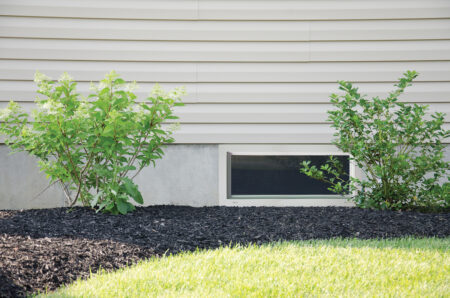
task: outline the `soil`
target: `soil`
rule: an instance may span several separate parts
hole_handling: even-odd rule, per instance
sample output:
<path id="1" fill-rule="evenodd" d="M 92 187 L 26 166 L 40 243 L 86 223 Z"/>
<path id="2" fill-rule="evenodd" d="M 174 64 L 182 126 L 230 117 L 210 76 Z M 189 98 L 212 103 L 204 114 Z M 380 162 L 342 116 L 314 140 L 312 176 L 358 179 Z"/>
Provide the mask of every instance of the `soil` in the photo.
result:
<path id="1" fill-rule="evenodd" d="M 111 215 L 94 212 L 86 208 L 76 208 L 70 212 L 65 208 L 13 211 L 0 211 L 0 297 L 16 297 L 40 291 L 50 291 L 79 278 L 85 278 L 100 268 L 108 270 L 119 268 L 146 258 L 196 249 L 215 248 L 226 245 L 255 243 L 259 244 L 283 240 L 326 239 L 337 237 L 346 237 L 366 239 L 373 238 L 389 238 L 409 236 L 424 237 L 450 237 L 450 213 L 431 214 L 427 213 L 365 210 L 356 208 L 324 207 L 240 207 L 210 207 L 198 208 L 179 206 L 154 206 L 138 208 L 134 213 L 126 215 Z"/>

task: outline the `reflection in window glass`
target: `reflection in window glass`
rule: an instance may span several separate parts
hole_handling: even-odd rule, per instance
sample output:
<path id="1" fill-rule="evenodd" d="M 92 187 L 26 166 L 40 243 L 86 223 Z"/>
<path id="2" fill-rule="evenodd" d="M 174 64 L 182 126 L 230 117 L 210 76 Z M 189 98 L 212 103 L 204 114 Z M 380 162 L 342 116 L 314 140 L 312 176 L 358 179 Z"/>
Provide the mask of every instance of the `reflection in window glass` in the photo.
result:
<path id="1" fill-rule="evenodd" d="M 335 194 L 327 190 L 329 185 L 306 176 L 299 171 L 301 163 L 305 160 L 310 160 L 312 165 L 321 166 L 330 156 L 293 156 L 271 155 L 267 156 L 247 155 L 231 155 L 229 162 L 231 162 L 231 195 L 322 195 Z M 348 179 L 349 173 L 349 160 L 348 156 L 336 156 L 341 162 Z"/>

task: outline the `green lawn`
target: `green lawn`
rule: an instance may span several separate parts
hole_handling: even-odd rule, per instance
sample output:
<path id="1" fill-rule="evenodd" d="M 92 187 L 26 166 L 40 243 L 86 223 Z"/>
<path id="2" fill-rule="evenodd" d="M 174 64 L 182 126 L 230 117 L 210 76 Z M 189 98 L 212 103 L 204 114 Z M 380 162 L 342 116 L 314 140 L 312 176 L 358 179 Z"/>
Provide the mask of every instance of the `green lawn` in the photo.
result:
<path id="1" fill-rule="evenodd" d="M 391 240 L 333 240 L 277 243 L 271 245 L 227 248 L 187 253 L 150 260 L 117 272 L 94 275 L 87 281 L 79 281 L 50 295 L 52 297 L 137 297 L 157 296 L 172 297 L 212 297 L 235 296 L 244 297 L 291 296 L 338 296 L 439 297 L 450 297 L 450 238 L 442 239 L 416 239 L 407 238 Z"/>

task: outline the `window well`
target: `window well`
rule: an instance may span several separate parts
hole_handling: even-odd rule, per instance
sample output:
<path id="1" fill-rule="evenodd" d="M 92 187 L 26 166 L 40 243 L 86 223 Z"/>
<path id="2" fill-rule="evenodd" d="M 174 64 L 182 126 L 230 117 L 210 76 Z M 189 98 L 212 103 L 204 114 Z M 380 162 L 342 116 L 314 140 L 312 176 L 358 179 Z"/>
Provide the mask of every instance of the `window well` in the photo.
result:
<path id="1" fill-rule="evenodd" d="M 235 155 L 230 153 L 228 155 L 228 197 L 255 196 L 279 195 L 286 196 L 319 195 L 336 195 L 327 189 L 330 185 L 326 183 L 313 179 L 300 172 L 301 163 L 306 160 L 310 160 L 312 165 L 320 166 L 328 160 L 329 155 Z M 345 155 L 332 155 L 340 161 L 343 166 L 344 178 L 348 179 L 349 175 L 349 157 Z"/>

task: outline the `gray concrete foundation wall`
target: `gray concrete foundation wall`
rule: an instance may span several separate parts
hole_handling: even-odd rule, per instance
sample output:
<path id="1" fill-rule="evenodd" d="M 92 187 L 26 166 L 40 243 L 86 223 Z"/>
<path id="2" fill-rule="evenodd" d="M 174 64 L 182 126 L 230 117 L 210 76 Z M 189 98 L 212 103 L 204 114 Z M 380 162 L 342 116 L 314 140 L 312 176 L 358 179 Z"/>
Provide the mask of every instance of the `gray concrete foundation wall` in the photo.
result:
<path id="1" fill-rule="evenodd" d="M 157 160 L 155 168 L 151 167 L 144 169 L 135 179 L 144 198 L 144 205 L 155 205 L 167 204 L 176 205 L 207 206 L 218 205 L 218 145 L 170 145 L 165 150 L 165 155 L 162 160 Z M 21 209 L 61 207 L 65 205 L 65 198 L 61 187 L 57 185 L 51 187 L 37 197 L 40 192 L 48 186 L 48 181 L 43 173 L 39 172 L 36 159 L 29 156 L 25 153 L 18 153 L 10 155 L 10 149 L 4 145 L 0 145 L 0 209 Z"/>
<path id="2" fill-rule="evenodd" d="M 170 145 L 165 150 L 165 156 L 156 162 L 156 168 L 150 167 L 143 170 L 135 179 L 143 196 L 146 205 L 162 205 L 160 204 L 199 206 L 211 206 L 218 205 L 219 201 L 218 196 L 218 145 Z"/>
<path id="3" fill-rule="evenodd" d="M 64 206 L 65 199 L 61 188 L 55 185 L 49 188 L 44 192 L 40 196 L 36 197 L 39 193 L 45 189 L 49 184 L 44 174 L 39 172 L 37 163 L 37 159 L 33 158 L 22 152 L 11 155 L 10 149 L 5 145 L 0 145 L 0 209 L 21 209 L 44 208 L 60 207 Z"/>

